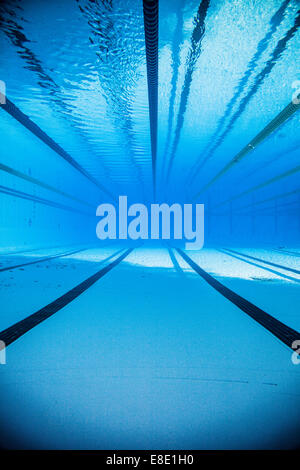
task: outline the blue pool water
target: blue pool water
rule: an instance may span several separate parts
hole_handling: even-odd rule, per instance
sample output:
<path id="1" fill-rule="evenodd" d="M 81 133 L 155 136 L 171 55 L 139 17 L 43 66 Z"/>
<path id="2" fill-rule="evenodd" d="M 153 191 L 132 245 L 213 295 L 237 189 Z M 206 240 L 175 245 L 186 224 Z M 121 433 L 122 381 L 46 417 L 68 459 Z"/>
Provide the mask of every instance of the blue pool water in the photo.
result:
<path id="1" fill-rule="evenodd" d="M 0 338 L 7 346 L 0 353 L 0 446 L 5 448 L 50 449 L 260 449 L 293 448 L 299 446 L 300 398 L 300 363 L 292 343 L 300 339 L 300 223 L 299 100 L 300 13 L 298 0 L 223 1 L 215 0 L 159 0 L 157 58 L 152 71 L 145 40 L 143 0 L 7 0 L 0 3 L 0 103 L 1 141 L 0 170 Z M 96 236 L 96 208 L 101 203 L 115 203 L 120 195 L 127 195 L 129 204 L 140 203 L 149 208 L 152 203 L 204 204 L 204 249 L 181 253 L 184 245 L 176 240 L 165 241 L 99 240 Z M 155 40 L 150 52 L 155 59 Z"/>

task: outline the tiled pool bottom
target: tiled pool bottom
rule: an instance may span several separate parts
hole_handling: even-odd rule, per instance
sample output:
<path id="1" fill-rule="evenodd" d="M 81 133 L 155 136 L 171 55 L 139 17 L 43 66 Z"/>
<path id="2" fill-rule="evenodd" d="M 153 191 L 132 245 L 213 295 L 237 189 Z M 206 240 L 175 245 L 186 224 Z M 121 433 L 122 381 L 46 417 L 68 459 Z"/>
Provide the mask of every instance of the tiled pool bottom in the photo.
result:
<path id="1" fill-rule="evenodd" d="M 292 362 L 292 351 L 264 328 L 218 293 L 188 267 L 175 250 L 139 248 L 133 251 L 117 266 L 65 307 L 9 345 L 6 352 L 6 364 L 0 366 L 1 384 L 2 446 L 14 448 L 75 449 L 181 449 L 284 448 L 296 446 L 299 429 L 300 367 Z M 118 247 L 87 250 L 65 257 L 17 268 L 2 273 L 1 294 L 3 309 L 1 316 L 1 330 L 23 319 L 67 292 L 113 260 Z M 211 249 L 188 253 L 201 266 L 225 285 L 289 326 L 300 331 L 298 308 L 300 295 L 297 275 L 293 272 L 294 282 Z M 296 270 L 293 257 L 264 250 L 237 249 L 236 251 Z M 22 258 L 24 264 L 34 259 L 32 254 Z M 10 256 L 11 266 L 21 260 Z"/>

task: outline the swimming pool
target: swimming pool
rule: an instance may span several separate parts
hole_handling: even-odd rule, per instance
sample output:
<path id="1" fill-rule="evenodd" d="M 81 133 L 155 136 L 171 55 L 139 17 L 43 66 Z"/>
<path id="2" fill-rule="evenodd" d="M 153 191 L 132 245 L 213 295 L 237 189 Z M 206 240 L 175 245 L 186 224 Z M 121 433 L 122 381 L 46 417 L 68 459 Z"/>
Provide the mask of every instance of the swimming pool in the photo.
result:
<path id="1" fill-rule="evenodd" d="M 299 305 L 300 260 L 299 109 L 300 105 L 299 44 L 300 9 L 297 0 L 241 1 L 197 0 L 56 0 L 8 0 L 0 4 L 0 117 L 1 121 L 0 198 L 1 217 L 0 246 L 0 299 L 1 445 L 6 448 L 37 449 L 259 449 L 295 448 L 299 445 L 300 377 L 299 355 L 300 335 Z M 183 215 L 197 205 L 204 208 L 204 220 L 199 223 L 199 241 L 203 230 L 203 248 L 186 250 L 185 242 L 197 233 L 197 217 L 192 214 L 189 226 Z M 151 236 L 149 215 L 153 206 L 164 204 L 167 223 Z M 100 204 L 108 211 L 107 230 L 96 236 Z M 144 210 L 143 228 L 131 225 L 129 218 Z M 175 204 L 179 212 L 170 215 L 167 210 Z M 119 205 L 126 199 L 126 210 Z"/>

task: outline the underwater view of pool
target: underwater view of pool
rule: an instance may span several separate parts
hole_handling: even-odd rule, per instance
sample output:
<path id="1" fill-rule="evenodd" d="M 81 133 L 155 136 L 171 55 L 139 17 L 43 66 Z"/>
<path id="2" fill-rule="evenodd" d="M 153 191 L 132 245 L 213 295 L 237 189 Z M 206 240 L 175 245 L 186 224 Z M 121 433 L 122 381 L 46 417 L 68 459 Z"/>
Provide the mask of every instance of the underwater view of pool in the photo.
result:
<path id="1" fill-rule="evenodd" d="M 296 0 L 4 0 L 0 2 L 0 214 L 0 449 L 74 449 L 203 449 L 294 449 L 300 447 L 300 129 L 300 3 Z"/>

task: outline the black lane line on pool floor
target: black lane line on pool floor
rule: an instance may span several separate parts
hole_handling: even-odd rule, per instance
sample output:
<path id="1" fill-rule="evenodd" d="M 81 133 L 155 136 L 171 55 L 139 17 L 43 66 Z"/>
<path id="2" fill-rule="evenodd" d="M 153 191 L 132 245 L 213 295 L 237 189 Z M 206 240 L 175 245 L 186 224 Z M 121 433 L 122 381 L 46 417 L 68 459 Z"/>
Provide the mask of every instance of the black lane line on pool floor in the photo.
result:
<path id="1" fill-rule="evenodd" d="M 241 257 L 242 256 L 235 255 L 226 251 L 222 249 L 218 249 L 217 251 L 221 252 L 221 253 L 236 259 L 252 266 L 258 267 L 260 269 L 274 274 L 285 279 L 291 280 L 295 282 L 300 282 L 300 280 L 297 279 L 291 276 L 280 272 L 265 266 L 255 263 L 254 262 Z"/>
<path id="2" fill-rule="evenodd" d="M 261 262 L 271 266 L 283 269 L 294 273 L 300 275 L 300 271 L 296 269 L 284 266 L 259 258 L 252 256 L 227 248 L 223 248 L 224 250 L 232 253 L 237 254 L 241 256 Z"/>
<path id="3" fill-rule="evenodd" d="M 124 260 L 123 259 L 129 255 L 133 248 L 127 250 L 111 263 L 103 268 L 55 300 L 31 315 L 0 332 L 0 341 L 4 342 L 6 347 L 7 346 L 12 343 L 39 324 L 63 308 L 83 293 L 97 281 Z M 119 251 L 111 256 L 114 256 L 121 251 Z"/>
<path id="4" fill-rule="evenodd" d="M 25 250 L 23 249 L 19 251 L 14 251 L 8 252 L 10 251 L 4 252 L 0 252 L 0 258 L 1 260 L 4 256 L 6 258 L 10 256 L 15 256 L 20 254 L 29 253 L 35 251 L 51 249 L 60 248 L 65 248 L 72 245 L 57 245 L 55 246 L 50 246 L 38 247 L 26 249 Z M 75 245 L 74 243 L 73 246 Z"/>
<path id="5" fill-rule="evenodd" d="M 69 248 L 77 246 L 78 248 L 79 244 L 77 243 L 70 243 L 68 244 L 59 245 L 51 246 L 42 246 L 28 247 L 28 249 L 23 249 L 27 247 L 25 247 L 20 250 L 16 251 L 12 251 L 0 252 L 0 260 L 3 259 L 7 259 L 7 257 L 21 255 L 25 253 L 28 253 L 36 251 L 53 249 L 66 248 L 64 249 Z M 99 243 L 98 245 L 94 244 L 90 244 L 86 245 L 83 245 L 89 248 L 99 248 Z M 102 243 L 101 246 L 102 248 Z"/>
<path id="6" fill-rule="evenodd" d="M 29 262 L 16 265 L 0 268 L 0 272 L 8 271 L 11 270 L 23 267 L 34 264 L 41 263 L 47 261 L 48 261 L 62 257 L 64 257 L 84 251 L 88 250 L 90 248 L 82 248 L 80 249 L 75 250 L 68 252 L 66 252 L 55 255 L 42 258 L 40 258 L 37 260 L 31 261 Z"/>
<path id="7" fill-rule="evenodd" d="M 295 252 L 286 250 L 284 249 L 280 249 L 272 248 L 272 250 L 278 252 L 282 254 L 282 253 L 286 253 L 292 256 L 300 257 L 300 253 Z"/>
<path id="8" fill-rule="evenodd" d="M 196 272 L 212 287 L 257 322 L 265 328 L 286 345 L 294 351 L 291 344 L 296 340 L 300 340 L 300 333 L 289 327 L 247 300 L 225 286 L 205 271 L 197 264 L 184 252 L 180 249 L 176 248 L 177 251 L 182 257 L 192 268 Z"/>

